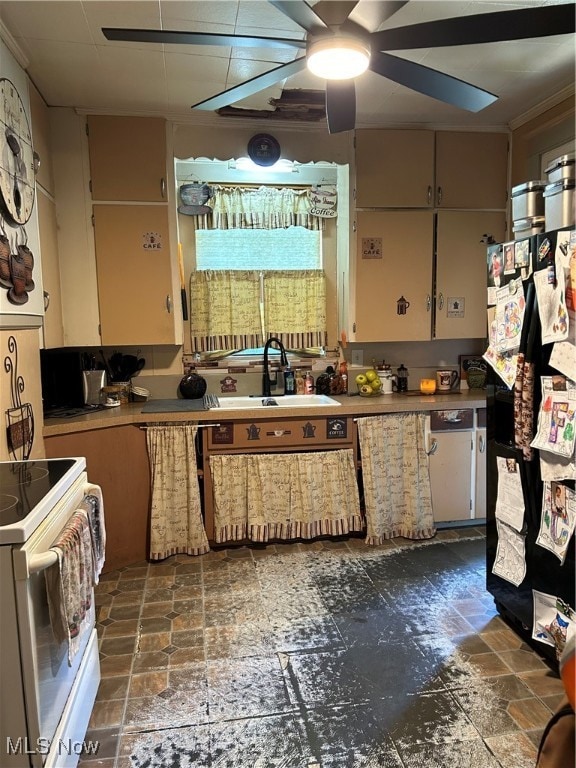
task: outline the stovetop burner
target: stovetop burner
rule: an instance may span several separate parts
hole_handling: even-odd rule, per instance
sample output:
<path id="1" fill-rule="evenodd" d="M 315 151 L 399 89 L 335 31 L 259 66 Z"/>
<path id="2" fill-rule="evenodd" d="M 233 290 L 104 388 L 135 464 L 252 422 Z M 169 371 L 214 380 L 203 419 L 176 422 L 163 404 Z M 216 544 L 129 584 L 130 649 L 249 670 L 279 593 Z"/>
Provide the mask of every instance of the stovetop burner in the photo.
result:
<path id="1" fill-rule="evenodd" d="M 52 459 L 44 460 L 0 463 L 0 528 L 11 525 L 23 520 L 57 483 L 74 465 L 76 459 Z"/>
<path id="2" fill-rule="evenodd" d="M 77 407 L 69 406 L 64 406 L 48 409 L 44 411 L 44 419 L 57 418 L 68 418 L 83 415 L 102 410 L 106 408 L 104 405 L 86 405 Z"/>

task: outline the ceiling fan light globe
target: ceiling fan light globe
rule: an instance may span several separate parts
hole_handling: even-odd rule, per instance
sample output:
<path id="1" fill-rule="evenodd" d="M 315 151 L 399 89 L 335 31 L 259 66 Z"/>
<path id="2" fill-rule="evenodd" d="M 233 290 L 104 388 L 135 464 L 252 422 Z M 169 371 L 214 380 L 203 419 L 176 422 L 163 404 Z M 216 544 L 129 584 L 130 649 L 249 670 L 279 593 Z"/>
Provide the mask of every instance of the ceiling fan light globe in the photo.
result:
<path id="1" fill-rule="evenodd" d="M 329 80 L 342 80 L 355 78 L 365 72 L 370 62 L 370 47 L 360 40 L 335 36 L 315 41 L 309 45 L 307 56 L 307 67 L 314 75 Z"/>

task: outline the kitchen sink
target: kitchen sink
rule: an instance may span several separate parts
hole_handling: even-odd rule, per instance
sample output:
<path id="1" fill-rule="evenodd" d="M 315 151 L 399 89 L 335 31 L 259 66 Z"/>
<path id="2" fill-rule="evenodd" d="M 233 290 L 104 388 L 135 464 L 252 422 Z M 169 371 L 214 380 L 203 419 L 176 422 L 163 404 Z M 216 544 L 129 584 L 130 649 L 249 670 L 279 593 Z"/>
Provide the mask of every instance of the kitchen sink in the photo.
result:
<path id="1" fill-rule="evenodd" d="M 266 397 L 258 396 L 241 396 L 219 397 L 212 395 L 205 396 L 205 403 L 209 409 L 256 409 L 280 407 L 287 408 L 294 408 L 324 406 L 338 406 L 341 404 L 336 400 L 326 395 L 312 394 L 306 395 L 282 395 Z"/>

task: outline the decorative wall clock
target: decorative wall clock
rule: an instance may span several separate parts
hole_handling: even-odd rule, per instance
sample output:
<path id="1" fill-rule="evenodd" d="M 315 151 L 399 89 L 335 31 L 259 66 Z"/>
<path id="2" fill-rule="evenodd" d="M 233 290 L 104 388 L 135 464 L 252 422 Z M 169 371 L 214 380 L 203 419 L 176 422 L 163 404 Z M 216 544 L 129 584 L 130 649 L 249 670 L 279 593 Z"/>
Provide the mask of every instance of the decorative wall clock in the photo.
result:
<path id="1" fill-rule="evenodd" d="M 278 141 L 272 136 L 268 134 L 257 134 L 250 139 L 248 145 L 248 154 L 251 160 L 256 164 L 260 166 L 270 166 L 275 164 L 280 157 L 281 151 Z"/>
<path id="2" fill-rule="evenodd" d="M 30 128 L 24 105 L 15 85 L 8 78 L 0 78 L 0 201 L 5 218 L 13 225 L 23 225 L 27 223 L 32 213 L 35 196 L 35 161 Z"/>

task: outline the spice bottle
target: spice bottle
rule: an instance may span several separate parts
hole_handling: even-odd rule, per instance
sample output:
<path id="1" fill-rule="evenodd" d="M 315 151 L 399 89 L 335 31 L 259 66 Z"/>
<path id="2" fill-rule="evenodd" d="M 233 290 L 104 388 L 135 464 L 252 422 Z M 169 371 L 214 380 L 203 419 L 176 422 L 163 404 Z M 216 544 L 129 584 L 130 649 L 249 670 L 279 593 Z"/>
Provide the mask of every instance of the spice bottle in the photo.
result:
<path id="1" fill-rule="evenodd" d="M 305 392 L 305 383 L 304 378 L 301 371 L 299 370 L 295 374 L 296 395 L 303 395 Z"/>
<path id="2" fill-rule="evenodd" d="M 313 394 L 314 390 L 314 377 L 311 371 L 308 371 L 305 378 L 305 394 Z"/>

